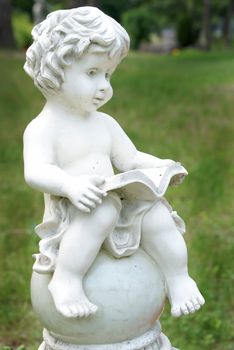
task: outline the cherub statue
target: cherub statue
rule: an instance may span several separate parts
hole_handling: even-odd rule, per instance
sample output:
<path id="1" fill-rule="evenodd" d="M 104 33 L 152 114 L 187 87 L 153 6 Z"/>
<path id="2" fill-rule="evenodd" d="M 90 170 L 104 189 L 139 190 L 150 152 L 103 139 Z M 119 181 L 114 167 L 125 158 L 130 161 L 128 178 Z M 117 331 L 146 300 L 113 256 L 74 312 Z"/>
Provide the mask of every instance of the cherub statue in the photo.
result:
<path id="1" fill-rule="evenodd" d="M 35 270 L 41 273 L 53 272 L 49 290 L 58 311 L 66 317 L 83 317 L 96 313 L 97 307 L 86 296 L 82 283 L 83 279 L 103 245 L 116 257 L 127 256 L 134 253 L 139 245 L 156 261 L 164 275 L 168 297 L 171 304 L 171 312 L 173 316 L 192 313 L 199 309 L 204 302 L 195 282 L 188 274 L 187 261 L 187 249 L 181 233 L 183 226 L 182 219 L 174 215 L 165 199 L 157 198 L 153 201 L 141 201 L 129 208 L 116 191 L 106 192 L 103 188 L 106 179 L 114 174 L 114 168 L 120 173 L 135 169 L 169 167 L 176 162 L 168 159 L 161 159 L 138 151 L 121 127 L 112 117 L 97 110 L 111 99 L 113 93 L 110 81 L 112 75 L 120 62 L 127 54 L 129 47 L 129 35 L 117 22 L 94 7 L 83 7 L 75 9 L 55 11 L 33 29 L 34 42 L 27 52 L 27 60 L 24 68 L 47 100 L 41 113 L 27 125 L 24 135 L 24 157 L 26 182 L 35 189 L 45 193 L 45 212 L 43 222 L 35 229 L 42 239 L 40 243 L 40 255 L 36 257 Z M 115 243 L 115 233 L 123 223 L 123 216 L 126 230 L 131 239 L 124 249 L 119 249 Z"/>

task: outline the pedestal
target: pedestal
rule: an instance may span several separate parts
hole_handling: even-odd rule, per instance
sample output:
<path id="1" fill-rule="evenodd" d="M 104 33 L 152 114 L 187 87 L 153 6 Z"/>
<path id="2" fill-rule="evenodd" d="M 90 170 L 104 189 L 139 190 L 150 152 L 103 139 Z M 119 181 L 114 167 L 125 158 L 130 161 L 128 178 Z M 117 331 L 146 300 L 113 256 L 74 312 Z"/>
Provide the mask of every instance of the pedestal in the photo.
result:
<path id="1" fill-rule="evenodd" d="M 168 338 L 161 332 L 159 323 L 157 323 L 155 327 L 147 332 L 141 336 L 131 340 L 118 343 L 110 344 L 88 345 L 79 345 L 67 343 L 58 340 L 52 336 L 50 334 L 45 328 L 43 334 L 44 341 L 40 346 L 38 350 L 179 350 L 171 346 Z"/>

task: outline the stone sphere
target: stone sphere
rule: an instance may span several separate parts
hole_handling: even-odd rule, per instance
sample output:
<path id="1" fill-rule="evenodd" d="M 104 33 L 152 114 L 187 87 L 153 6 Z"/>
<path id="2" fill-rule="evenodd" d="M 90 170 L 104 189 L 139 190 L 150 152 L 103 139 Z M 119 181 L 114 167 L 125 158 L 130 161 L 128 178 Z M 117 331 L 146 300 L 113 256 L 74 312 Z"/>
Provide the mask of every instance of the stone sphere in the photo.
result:
<path id="1" fill-rule="evenodd" d="M 86 318 L 66 318 L 57 311 L 55 307 L 50 293 L 48 289 L 48 284 L 51 278 L 50 274 L 40 274 L 33 272 L 31 283 L 31 296 L 33 307 L 37 314 L 43 325 L 53 336 L 62 341 L 77 344 L 100 344 L 120 342 L 137 337 L 146 332 L 155 325 L 163 309 L 165 297 L 165 290 L 162 276 L 158 267 L 155 263 L 142 249 L 138 249 L 138 251 L 132 256 L 119 259 L 113 257 L 103 250 L 99 253 L 94 263 L 88 272 L 84 280 L 84 287 L 87 295 L 91 302 L 98 306 L 98 310 L 95 315 L 91 315 Z"/>

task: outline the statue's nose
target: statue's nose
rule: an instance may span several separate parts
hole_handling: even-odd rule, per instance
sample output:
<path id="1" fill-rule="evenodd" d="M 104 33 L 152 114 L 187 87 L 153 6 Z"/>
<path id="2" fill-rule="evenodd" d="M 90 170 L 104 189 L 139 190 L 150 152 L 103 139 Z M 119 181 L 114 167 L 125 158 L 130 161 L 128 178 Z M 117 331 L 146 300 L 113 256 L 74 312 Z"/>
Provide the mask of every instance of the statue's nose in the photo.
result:
<path id="1" fill-rule="evenodd" d="M 107 79 L 102 79 L 99 85 L 99 91 L 104 92 L 110 87 L 110 85 L 109 81 L 105 80 Z"/>

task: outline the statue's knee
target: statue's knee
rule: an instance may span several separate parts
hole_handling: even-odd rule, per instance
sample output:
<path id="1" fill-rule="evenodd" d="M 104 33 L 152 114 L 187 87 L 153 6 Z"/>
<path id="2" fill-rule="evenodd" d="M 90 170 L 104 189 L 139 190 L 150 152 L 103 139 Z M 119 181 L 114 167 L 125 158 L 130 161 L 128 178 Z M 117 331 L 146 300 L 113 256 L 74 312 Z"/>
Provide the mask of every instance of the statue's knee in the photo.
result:
<path id="1" fill-rule="evenodd" d="M 145 216 L 143 221 L 143 225 L 147 231 L 152 228 L 155 232 L 160 231 L 170 230 L 175 228 L 175 223 L 171 215 L 171 212 L 163 202 L 159 201 L 149 210 Z"/>
<path id="2" fill-rule="evenodd" d="M 119 216 L 119 209 L 117 205 L 111 199 L 107 198 L 105 200 L 104 198 L 102 205 L 99 206 L 96 211 L 95 216 L 98 225 L 104 230 L 112 229 L 116 224 Z"/>

